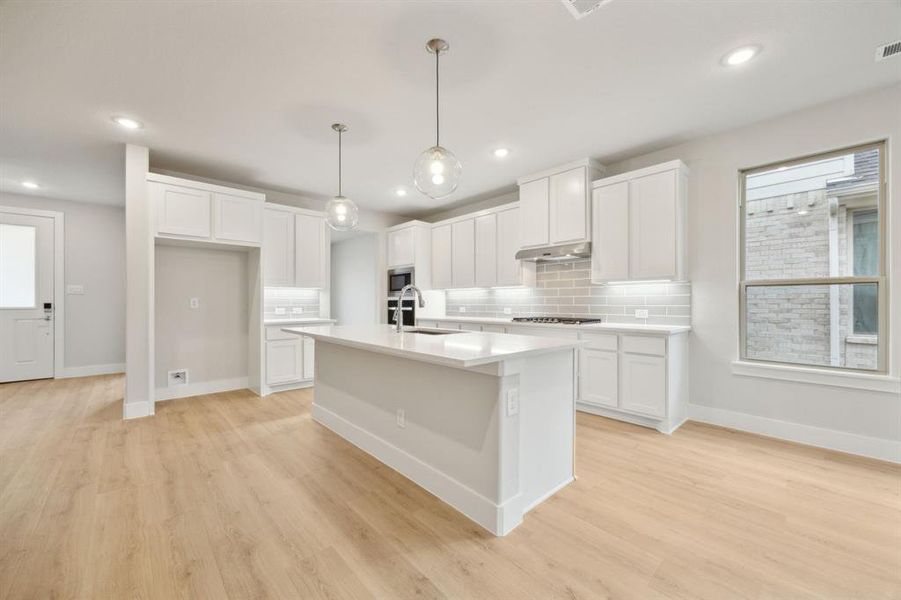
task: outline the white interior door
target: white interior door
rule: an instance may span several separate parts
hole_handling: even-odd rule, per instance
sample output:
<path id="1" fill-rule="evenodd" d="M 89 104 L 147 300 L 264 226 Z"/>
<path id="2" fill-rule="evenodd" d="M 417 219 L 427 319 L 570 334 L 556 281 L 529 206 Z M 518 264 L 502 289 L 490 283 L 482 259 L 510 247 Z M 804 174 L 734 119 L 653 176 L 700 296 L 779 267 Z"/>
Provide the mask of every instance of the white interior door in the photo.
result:
<path id="1" fill-rule="evenodd" d="M 50 378 L 54 376 L 54 323 L 53 319 L 54 299 L 54 223 L 53 218 L 0 212 L 0 382 Z"/>

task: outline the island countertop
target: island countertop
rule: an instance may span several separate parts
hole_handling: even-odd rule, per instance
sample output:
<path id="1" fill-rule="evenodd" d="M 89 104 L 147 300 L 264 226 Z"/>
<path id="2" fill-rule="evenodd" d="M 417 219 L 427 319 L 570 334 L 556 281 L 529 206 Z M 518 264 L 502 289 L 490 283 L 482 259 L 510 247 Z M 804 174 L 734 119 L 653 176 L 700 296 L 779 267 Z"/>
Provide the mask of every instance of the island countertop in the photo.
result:
<path id="1" fill-rule="evenodd" d="M 286 327 L 283 331 L 310 337 L 316 340 L 426 362 L 460 368 L 466 368 L 518 358 L 579 347 L 585 343 L 579 340 L 496 333 L 471 332 L 455 330 L 445 335 L 432 335 L 405 331 L 399 334 L 395 330 L 393 325 L 373 325 L 369 326 L 327 326 L 298 328 Z"/>

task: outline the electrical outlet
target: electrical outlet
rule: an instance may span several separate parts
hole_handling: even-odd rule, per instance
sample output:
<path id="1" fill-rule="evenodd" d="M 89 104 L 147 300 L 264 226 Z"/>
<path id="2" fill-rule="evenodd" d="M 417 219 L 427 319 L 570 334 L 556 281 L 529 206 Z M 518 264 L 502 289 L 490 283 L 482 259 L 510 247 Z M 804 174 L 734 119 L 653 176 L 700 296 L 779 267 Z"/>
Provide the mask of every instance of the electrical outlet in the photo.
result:
<path id="1" fill-rule="evenodd" d="M 647 319 L 648 317 L 649 311 L 646 309 L 635 309 L 634 314 L 635 318 Z"/>
<path id="2" fill-rule="evenodd" d="M 518 414 L 519 410 L 519 404 L 518 389 L 514 388 L 506 391 L 506 410 L 507 416 L 514 416 Z"/>
<path id="3" fill-rule="evenodd" d="M 72 284 L 66 286 L 66 294 L 71 295 L 82 295 L 85 293 L 83 285 Z"/>
<path id="4" fill-rule="evenodd" d="M 292 309 L 292 313 L 295 314 L 302 314 L 304 311 L 303 307 L 293 307 Z"/>
<path id="5" fill-rule="evenodd" d="M 396 416 L 396 423 L 399 428 L 405 428 L 405 413 L 404 409 L 397 409 Z"/>
<path id="6" fill-rule="evenodd" d="M 511 314 L 512 314 L 512 308 L 508 307 L 504 307 L 506 308 L 503 308 L 503 313 L 508 315 Z"/>
<path id="7" fill-rule="evenodd" d="M 466 307 L 464 306 L 460 306 L 458 310 L 459 310 L 460 313 L 465 313 L 466 311 Z"/>
<path id="8" fill-rule="evenodd" d="M 194 298 L 190 298 L 189 303 L 190 308 L 195 309 L 199 307 L 199 298 L 193 297 Z"/>
<path id="9" fill-rule="evenodd" d="M 184 385 L 188 383 L 188 373 L 187 369 L 181 369 L 179 370 L 168 371 L 168 385 L 171 386 L 180 385 Z"/>
<path id="10" fill-rule="evenodd" d="M 287 311 L 288 310 L 284 307 L 276 307 L 275 312 L 276 315 L 285 315 Z"/>

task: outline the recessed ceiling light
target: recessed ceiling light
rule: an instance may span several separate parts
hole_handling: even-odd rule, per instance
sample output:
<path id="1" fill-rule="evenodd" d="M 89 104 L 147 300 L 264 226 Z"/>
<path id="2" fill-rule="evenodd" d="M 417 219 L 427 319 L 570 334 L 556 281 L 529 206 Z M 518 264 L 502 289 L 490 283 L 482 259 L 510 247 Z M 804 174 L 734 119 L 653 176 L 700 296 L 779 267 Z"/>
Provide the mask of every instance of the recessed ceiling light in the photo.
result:
<path id="1" fill-rule="evenodd" d="M 143 124 L 136 120 L 128 117 L 120 116 L 113 116 L 112 121 L 124 128 L 129 129 L 139 129 L 143 128 Z"/>
<path id="2" fill-rule="evenodd" d="M 503 158 L 509 155 L 509 151 L 510 152 L 508 148 L 498 148 L 494 150 L 494 156 L 498 158 Z"/>
<path id="3" fill-rule="evenodd" d="M 36 183 L 32 181 L 22 181 L 22 186 L 29 189 L 38 189 L 39 185 Z"/>
<path id="4" fill-rule="evenodd" d="M 753 45 L 751 46 L 746 46 L 732 50 L 725 55 L 722 60 L 722 65 L 729 67 L 739 66 L 748 62 L 754 58 L 759 54 L 761 47 L 757 45 Z"/>
<path id="5" fill-rule="evenodd" d="M 395 192 L 397 196 L 402 197 L 407 195 L 407 190 L 404 188 L 397 188 Z"/>

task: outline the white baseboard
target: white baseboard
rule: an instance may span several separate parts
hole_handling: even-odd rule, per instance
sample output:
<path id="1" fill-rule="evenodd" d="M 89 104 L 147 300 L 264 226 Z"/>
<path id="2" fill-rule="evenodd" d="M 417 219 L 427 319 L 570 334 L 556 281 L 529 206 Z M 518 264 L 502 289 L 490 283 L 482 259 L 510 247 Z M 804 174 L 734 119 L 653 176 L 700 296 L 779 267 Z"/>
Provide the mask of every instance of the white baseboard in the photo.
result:
<path id="1" fill-rule="evenodd" d="M 125 363 L 113 363 L 111 364 L 102 364 L 68 367 L 62 367 L 54 376 L 59 379 L 111 374 L 125 373 Z"/>
<path id="2" fill-rule="evenodd" d="M 140 402 L 123 403 L 123 419 L 132 419 L 150 416 L 154 414 L 154 403 L 151 401 L 144 401 Z"/>
<path id="3" fill-rule="evenodd" d="M 333 412 L 313 403 L 313 419 L 422 487 L 495 535 L 505 535 L 522 521 L 521 510 L 517 516 L 512 509 L 516 502 L 509 500 L 503 505 L 498 505 L 456 480 L 397 447 L 350 422 Z"/>
<path id="4" fill-rule="evenodd" d="M 162 401 L 199 395 L 216 393 L 248 388 L 250 382 L 246 376 L 239 378 L 235 378 L 193 383 L 156 389 L 156 401 Z"/>
<path id="5" fill-rule="evenodd" d="M 878 438 L 790 422 L 690 403 L 689 408 L 689 420 L 707 423 L 827 449 L 839 451 L 897 463 L 901 463 L 901 440 L 893 440 Z"/>
<path id="6" fill-rule="evenodd" d="M 260 395 L 266 396 L 272 393 L 308 388 L 314 386 L 314 381 L 312 380 L 305 381 L 294 383 L 270 385 L 267 384 Z"/>
<path id="7" fill-rule="evenodd" d="M 670 426 L 670 422 L 666 419 L 660 420 L 606 408 L 580 402 L 576 402 L 576 409 L 577 411 L 622 421 L 649 428 L 655 429 L 660 432 L 669 435 L 678 429 L 688 419 L 686 418 L 681 421 Z"/>

